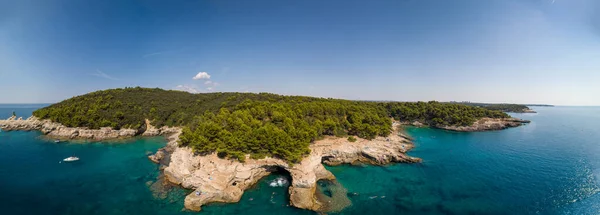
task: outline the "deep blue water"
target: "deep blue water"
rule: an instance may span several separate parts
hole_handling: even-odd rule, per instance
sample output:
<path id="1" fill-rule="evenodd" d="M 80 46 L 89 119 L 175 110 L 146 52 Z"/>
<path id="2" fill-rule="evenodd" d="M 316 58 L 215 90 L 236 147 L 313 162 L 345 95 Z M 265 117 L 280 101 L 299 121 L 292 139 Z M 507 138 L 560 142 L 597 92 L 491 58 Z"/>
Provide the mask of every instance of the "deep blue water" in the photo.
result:
<path id="1" fill-rule="evenodd" d="M 353 204 L 339 214 L 600 214 L 600 107 L 535 107 L 537 114 L 513 114 L 518 117 L 533 120 L 530 125 L 499 131 L 472 133 L 461 133 L 422 128 L 407 128 L 406 132 L 415 138 L 416 147 L 410 154 L 424 159 L 422 164 L 399 164 L 382 167 L 368 166 L 347 166 L 327 167 L 348 190 Z M 0 132 L 0 214 L 192 214 L 181 210 L 186 190 L 175 188 L 159 193 L 153 184 L 157 180 L 158 166 L 148 161 L 145 155 L 163 146 L 166 142 L 161 138 L 136 139 L 118 143 L 53 143 L 40 138 L 39 132 Z M 270 176 L 245 193 L 240 203 L 211 205 L 203 208 L 205 214 L 315 214 L 287 206 L 286 188 L 270 188 L 267 182 L 279 176 Z M 14 110 L 25 118 L 38 106 L 0 105 L 0 118 L 7 118 Z M 82 160 L 75 163 L 59 163 L 60 160 L 71 155 L 79 156 Z"/>

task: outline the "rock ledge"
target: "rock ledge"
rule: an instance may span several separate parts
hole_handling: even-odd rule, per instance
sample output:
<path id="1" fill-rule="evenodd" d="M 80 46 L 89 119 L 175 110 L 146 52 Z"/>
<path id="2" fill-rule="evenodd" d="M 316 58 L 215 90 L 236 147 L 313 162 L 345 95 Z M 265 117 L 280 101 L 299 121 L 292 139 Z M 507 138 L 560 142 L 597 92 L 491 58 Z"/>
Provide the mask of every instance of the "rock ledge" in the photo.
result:
<path id="1" fill-rule="evenodd" d="M 86 139 L 99 141 L 100 140 L 122 139 L 137 136 L 141 132 L 135 129 L 122 129 L 118 130 L 108 127 L 103 127 L 99 129 L 91 129 L 83 127 L 68 127 L 58 123 L 47 120 L 41 120 L 33 116 L 30 117 L 24 120 L 21 118 L 17 118 L 13 116 L 5 120 L 0 120 L 0 128 L 5 131 L 22 130 L 28 131 L 31 130 L 40 130 L 45 135 L 51 138 L 62 139 Z M 177 132 L 179 128 L 164 127 L 157 129 L 150 125 L 151 129 L 147 129 L 140 135 L 147 136 L 158 136 Z"/>

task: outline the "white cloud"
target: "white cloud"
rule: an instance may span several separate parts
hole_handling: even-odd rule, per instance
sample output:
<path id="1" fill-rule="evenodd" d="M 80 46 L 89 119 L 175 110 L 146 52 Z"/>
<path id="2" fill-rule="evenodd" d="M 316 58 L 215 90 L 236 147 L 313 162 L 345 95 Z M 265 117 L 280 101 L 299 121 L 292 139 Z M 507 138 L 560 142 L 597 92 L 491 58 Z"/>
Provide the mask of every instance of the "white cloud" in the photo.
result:
<path id="1" fill-rule="evenodd" d="M 119 80 L 97 69 L 96 72 L 91 74 L 91 75 L 107 79 L 114 80 Z"/>
<path id="2" fill-rule="evenodd" d="M 207 81 L 204 83 L 205 85 L 215 87 L 221 85 L 217 82 L 215 82 L 208 80 L 210 81 Z"/>
<path id="3" fill-rule="evenodd" d="M 200 93 L 200 91 L 194 87 L 186 85 L 179 85 L 175 87 L 174 90 L 183 91 L 191 93 Z"/>
<path id="4" fill-rule="evenodd" d="M 209 91 L 212 91 L 214 89 L 211 87 L 205 88 Z"/>
<path id="5" fill-rule="evenodd" d="M 195 76 L 194 75 L 193 80 L 204 79 L 210 79 L 211 76 L 206 72 L 200 72 Z"/>

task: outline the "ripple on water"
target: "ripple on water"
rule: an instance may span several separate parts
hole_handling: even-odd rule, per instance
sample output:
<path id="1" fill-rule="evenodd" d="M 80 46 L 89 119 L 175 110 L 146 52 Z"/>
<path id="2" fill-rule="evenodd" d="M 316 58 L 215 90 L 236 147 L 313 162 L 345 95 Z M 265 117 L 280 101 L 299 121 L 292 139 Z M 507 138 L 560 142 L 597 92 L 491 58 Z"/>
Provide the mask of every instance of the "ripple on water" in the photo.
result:
<path id="1" fill-rule="evenodd" d="M 552 108 L 536 108 L 538 115 L 518 115 L 535 122 L 525 126 L 496 132 L 460 133 L 423 128 L 408 128 L 407 133 L 415 138 L 416 148 L 408 154 L 424 159 L 422 164 L 401 164 L 382 167 L 370 166 L 355 167 L 351 166 L 325 167 L 334 174 L 341 187 L 328 189 L 330 197 L 345 193 L 347 207 L 336 214 L 600 214 L 600 147 L 598 143 L 600 122 L 589 114 L 600 113 L 600 108 L 590 109 L 556 107 Z M 182 210 L 184 196 L 190 192 L 176 187 L 170 188 L 161 187 L 157 166 L 146 159 L 146 153 L 155 151 L 166 143 L 161 139 L 138 139 L 119 144 L 55 144 L 39 140 L 37 132 L 0 132 L 0 206 L 3 214 L 195 214 Z M 214 204 L 203 207 L 203 214 L 315 214 L 312 212 L 289 207 L 288 187 L 269 187 L 269 182 L 281 175 L 273 175 L 267 177 L 245 193 L 238 204 Z M 58 160 L 73 155 L 83 158 L 80 162 L 59 165 Z M 0 114 L 10 114 L 10 110 L 0 108 Z M 30 202 L 37 202 L 33 208 Z"/>

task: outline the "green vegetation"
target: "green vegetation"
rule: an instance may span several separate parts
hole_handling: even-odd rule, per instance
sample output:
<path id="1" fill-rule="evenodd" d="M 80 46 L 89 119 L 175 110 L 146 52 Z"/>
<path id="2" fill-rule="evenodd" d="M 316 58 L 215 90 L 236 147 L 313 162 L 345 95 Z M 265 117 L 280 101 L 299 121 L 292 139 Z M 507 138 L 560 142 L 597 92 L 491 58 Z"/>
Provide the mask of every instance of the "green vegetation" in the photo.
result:
<path id="1" fill-rule="evenodd" d="M 142 88 L 141 87 L 99 91 L 72 98 L 35 111 L 34 115 L 39 118 L 48 119 L 73 127 L 98 128 L 108 126 L 116 128 L 128 128 L 144 130 L 144 119 L 150 119 L 155 126 L 183 126 L 183 131 L 179 141 L 181 145 L 192 147 L 198 153 L 210 153 L 215 152 L 222 157 L 229 157 L 243 161 L 247 153 L 253 158 L 262 158 L 266 156 L 278 157 L 293 162 L 299 162 L 302 157 L 310 152 L 308 144 L 326 135 L 333 135 L 341 137 L 352 135 L 367 139 L 389 135 L 391 131 L 391 117 L 404 121 L 418 121 L 432 126 L 455 125 L 470 125 L 477 119 L 483 117 L 501 118 L 509 116 L 501 112 L 456 104 L 447 104 L 436 102 L 418 102 L 414 103 L 353 101 L 295 96 L 284 96 L 266 93 L 218 93 L 192 94 L 184 92 Z"/>
<path id="2" fill-rule="evenodd" d="M 491 110 L 506 112 L 521 113 L 525 112 L 530 109 L 529 108 L 528 106 L 519 104 L 499 104 L 479 103 L 462 102 L 453 104 L 460 104 L 470 106 L 481 107 L 486 109 Z"/>
<path id="3" fill-rule="evenodd" d="M 355 137 L 351 136 L 350 136 L 346 139 L 350 142 L 356 142 L 357 140 Z"/>
<path id="4" fill-rule="evenodd" d="M 452 125 L 459 125 L 466 126 L 471 125 L 478 119 L 483 117 L 498 118 L 504 118 L 509 117 L 508 115 L 499 111 L 490 110 L 481 108 L 457 104 L 442 103 L 434 101 L 428 102 L 408 102 L 404 103 L 398 102 L 385 103 L 386 109 L 389 110 L 391 116 L 400 121 L 410 121 L 408 122 L 418 121 L 431 126 L 438 127 Z"/>

